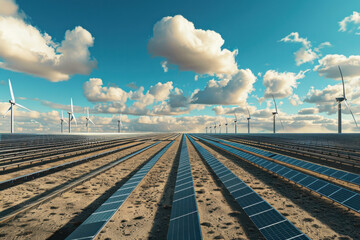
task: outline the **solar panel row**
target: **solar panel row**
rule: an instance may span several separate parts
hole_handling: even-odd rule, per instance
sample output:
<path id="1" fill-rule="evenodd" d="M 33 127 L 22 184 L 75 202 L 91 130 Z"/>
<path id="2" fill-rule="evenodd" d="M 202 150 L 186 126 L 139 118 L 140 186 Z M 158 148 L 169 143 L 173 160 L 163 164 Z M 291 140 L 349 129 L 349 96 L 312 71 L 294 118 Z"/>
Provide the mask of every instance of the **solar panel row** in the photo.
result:
<path id="1" fill-rule="evenodd" d="M 134 175 L 122 186 L 110 197 L 97 209 L 77 228 L 66 239 L 70 240 L 79 239 L 92 239 L 96 236 L 112 217 L 126 200 L 132 192 L 138 185 L 145 176 L 158 160 L 167 150 L 173 143 L 174 141 L 170 143 L 155 155 Z M 142 152 L 159 143 L 159 142 L 138 151 L 131 156 L 133 156 Z M 129 158 L 129 155 L 119 160 L 123 161 Z"/>
<path id="2" fill-rule="evenodd" d="M 177 174 L 173 200 L 169 228 L 168 232 L 167 239 L 176 240 L 193 240 L 202 239 L 200 223 L 197 206 L 195 193 L 193 180 L 186 141 L 186 137 L 183 135 L 178 169 Z"/>
<path id="3" fill-rule="evenodd" d="M 313 163 L 301 160 L 286 156 L 278 154 L 274 154 L 274 153 L 263 150 L 238 143 L 234 143 L 229 141 L 225 141 L 221 139 L 215 138 L 211 138 L 211 139 L 225 143 L 232 146 L 241 148 L 248 151 L 256 153 L 263 156 L 270 157 L 276 160 L 289 164 L 309 170 L 318 173 L 341 180 L 355 184 L 360 186 L 360 175 L 344 171 Z"/>
<path id="4" fill-rule="evenodd" d="M 301 172 L 270 161 L 264 159 L 259 157 L 233 148 L 211 140 L 206 139 L 196 136 L 198 138 L 202 140 L 218 147 L 226 151 L 245 159 L 281 176 L 294 182 L 331 199 L 332 200 L 357 212 L 360 212 L 360 194 L 357 193 L 336 185 Z"/>
<path id="5" fill-rule="evenodd" d="M 205 149 L 191 138 L 189 138 L 192 143 L 202 157 L 209 165 L 220 180 L 250 218 L 266 239 L 276 240 L 295 239 L 309 239 L 306 235 L 299 230 L 282 215 L 262 198 L 223 164 Z"/>

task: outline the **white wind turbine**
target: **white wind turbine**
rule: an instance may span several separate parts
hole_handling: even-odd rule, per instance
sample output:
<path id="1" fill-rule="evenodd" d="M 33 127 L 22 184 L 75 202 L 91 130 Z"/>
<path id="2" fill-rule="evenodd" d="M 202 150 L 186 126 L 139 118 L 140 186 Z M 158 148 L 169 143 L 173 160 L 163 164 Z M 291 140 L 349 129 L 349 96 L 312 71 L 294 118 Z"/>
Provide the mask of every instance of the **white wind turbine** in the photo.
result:
<path id="1" fill-rule="evenodd" d="M 87 132 L 89 132 L 89 121 L 94 125 L 95 125 L 93 121 L 90 119 L 89 112 L 89 107 L 86 108 L 87 112 L 86 123 Z"/>
<path id="2" fill-rule="evenodd" d="M 248 116 L 247 120 L 248 122 L 248 134 L 250 134 L 250 122 L 251 116 L 248 108 L 247 106 Z"/>
<path id="3" fill-rule="evenodd" d="M 210 127 L 210 132 L 212 135 L 212 128 L 210 124 L 209 129 Z"/>
<path id="4" fill-rule="evenodd" d="M 64 122 L 67 123 L 65 119 L 64 120 L 63 111 L 61 111 L 61 117 L 60 122 L 61 120 L 61 133 L 63 133 L 63 124 Z"/>
<path id="5" fill-rule="evenodd" d="M 219 134 L 221 134 L 221 123 L 220 121 L 218 127 L 219 125 Z"/>
<path id="6" fill-rule="evenodd" d="M 3 116 L 5 119 L 5 117 L 10 110 L 11 112 L 11 121 L 10 119 L 11 131 L 9 132 L 14 133 L 14 106 L 18 106 L 19 107 L 27 110 L 30 111 L 29 109 L 15 102 L 15 98 L 13 92 L 11 82 L 9 78 L 9 87 L 11 96 L 11 100 L 9 100 L 10 106 L 9 108 Z"/>
<path id="7" fill-rule="evenodd" d="M 272 96 L 274 103 L 276 111 L 271 113 L 273 114 L 273 133 L 276 133 L 276 125 L 275 127 L 276 123 L 275 125 L 276 119 L 276 115 L 278 115 L 278 111 L 277 107 L 276 102 L 273 95 Z M 280 118 L 279 119 L 282 127 L 284 130 L 284 127 Z"/>
<path id="8" fill-rule="evenodd" d="M 118 125 L 118 133 L 121 133 L 122 121 L 122 114 L 120 114 L 120 117 L 118 121 L 117 119 Z"/>
<path id="9" fill-rule="evenodd" d="M 205 130 L 206 128 L 206 135 L 208 132 L 208 127 L 206 125 Z"/>
<path id="10" fill-rule="evenodd" d="M 216 135 L 216 126 L 217 128 L 216 122 L 214 122 L 214 132 Z"/>
<path id="11" fill-rule="evenodd" d="M 71 110 L 72 111 L 68 112 L 69 118 L 69 133 L 71 133 L 71 121 L 74 119 L 76 126 L 77 124 L 77 122 L 74 114 L 73 107 L 73 102 L 71 97 Z"/>
<path id="12" fill-rule="evenodd" d="M 236 113 L 234 112 L 235 119 L 234 120 L 234 131 L 236 135 L 237 133 L 237 121 L 238 121 Z"/>
<path id="13" fill-rule="evenodd" d="M 227 118 L 225 118 L 226 122 L 225 124 L 226 128 L 226 135 L 228 132 L 228 125 Z"/>
<path id="14" fill-rule="evenodd" d="M 341 102 L 344 101 L 346 106 L 350 112 L 356 125 L 357 128 L 358 126 L 358 125 L 352 111 L 351 110 L 349 105 L 348 105 L 345 93 L 345 86 L 343 77 L 342 72 L 340 66 L 338 66 L 340 73 L 342 81 L 343 89 L 343 97 L 340 97 L 336 98 L 336 100 L 338 104 L 338 133 L 342 133 L 342 124 L 341 107 Z"/>

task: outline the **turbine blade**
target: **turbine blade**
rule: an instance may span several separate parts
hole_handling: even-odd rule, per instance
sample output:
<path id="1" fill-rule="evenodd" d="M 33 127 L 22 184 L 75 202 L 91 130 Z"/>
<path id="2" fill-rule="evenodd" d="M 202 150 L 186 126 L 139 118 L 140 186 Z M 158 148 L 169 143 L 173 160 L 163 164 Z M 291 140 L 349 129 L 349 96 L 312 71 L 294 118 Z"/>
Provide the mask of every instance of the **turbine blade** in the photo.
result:
<path id="1" fill-rule="evenodd" d="M 247 109 L 248 113 L 250 119 L 251 117 L 251 116 L 248 108 L 247 106 Z"/>
<path id="2" fill-rule="evenodd" d="M 11 110 L 12 106 L 13 105 L 11 105 L 8 110 L 7 110 L 3 116 L 4 119 L 5 117 L 10 110 Z"/>
<path id="3" fill-rule="evenodd" d="M 89 118 L 89 121 L 94 125 L 96 124 Z"/>
<path id="4" fill-rule="evenodd" d="M 71 97 L 71 113 L 73 113 L 73 102 Z"/>
<path id="5" fill-rule="evenodd" d="M 279 116 L 278 114 L 278 118 L 281 124 L 283 130 L 284 130 L 284 126 L 282 121 L 280 117 Z"/>
<path id="6" fill-rule="evenodd" d="M 89 118 L 89 107 L 86 108 L 87 112 L 87 118 Z"/>
<path id="7" fill-rule="evenodd" d="M 64 119 L 63 115 L 63 111 L 61 111 L 61 119 L 63 120 Z"/>
<path id="8" fill-rule="evenodd" d="M 340 66 L 338 66 L 340 73 L 342 81 L 343 87 L 343 96 L 346 100 L 345 91 L 345 86 L 342 72 Z"/>
<path id="9" fill-rule="evenodd" d="M 12 101 L 15 102 L 15 99 L 12 87 L 10 79 L 8 79 L 9 83 L 9 87 Z"/>
<path id="10" fill-rule="evenodd" d="M 29 111 L 31 111 L 31 110 L 17 103 L 15 103 L 15 105 L 21 108 L 25 109 Z"/>
<path id="11" fill-rule="evenodd" d="M 272 96 L 274 103 L 276 111 L 276 114 L 278 112 L 276 102 L 273 95 Z"/>
<path id="12" fill-rule="evenodd" d="M 234 113 L 235 119 L 237 122 L 237 116 L 235 112 Z"/>
<path id="13" fill-rule="evenodd" d="M 353 113 L 351 109 L 350 108 L 350 107 L 347 102 L 347 100 L 343 101 L 345 102 L 346 106 L 350 112 L 356 125 L 357 128 L 358 126 L 358 125 Z"/>
<path id="14" fill-rule="evenodd" d="M 71 112 L 72 118 L 73 119 L 74 119 L 76 126 L 77 124 L 77 122 L 74 114 L 72 113 Z"/>

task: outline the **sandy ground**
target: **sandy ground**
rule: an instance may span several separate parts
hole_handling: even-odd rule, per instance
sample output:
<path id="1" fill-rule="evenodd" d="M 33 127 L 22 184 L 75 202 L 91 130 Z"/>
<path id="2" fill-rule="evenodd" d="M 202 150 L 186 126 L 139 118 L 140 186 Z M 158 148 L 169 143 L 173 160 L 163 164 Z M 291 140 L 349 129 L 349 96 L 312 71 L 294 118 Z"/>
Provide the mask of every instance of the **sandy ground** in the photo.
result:
<path id="1" fill-rule="evenodd" d="M 134 144 L 134 142 L 132 143 L 126 144 L 121 146 L 113 147 L 107 149 L 101 150 L 87 154 L 85 153 L 80 156 L 70 157 L 66 159 L 47 163 L 45 162 L 40 165 L 26 165 L 20 166 L 20 168 L 11 169 L 11 171 L 6 171 L 0 174 L 0 181 L 4 181 L 13 178 L 33 172 L 39 171 L 48 168 L 62 164 L 68 162 L 75 161 L 75 160 L 90 156 L 122 147 L 129 146 Z M 83 151 L 85 150 L 80 150 Z"/>
<path id="2" fill-rule="evenodd" d="M 116 166 L 101 174 L 42 205 L 23 214 L 14 220 L 0 227 L 0 237 L 4 237 L 7 239 L 45 239 L 51 237 L 54 239 L 63 239 L 68 235 L 120 186 L 125 183 L 125 178 L 129 177 L 129 174 L 133 175 L 134 170 L 144 163 L 153 154 L 162 147 L 166 143 L 161 143 L 151 149 L 144 152 Z M 73 174 L 71 170 L 61 174 L 66 175 Z M 134 151 L 132 148 L 128 153 Z M 123 153 L 119 155 L 124 155 L 127 153 Z"/>
<path id="3" fill-rule="evenodd" d="M 227 154 L 220 154 L 207 146 L 201 143 L 207 150 L 223 163 L 245 182 L 269 203 L 286 217 L 302 231 L 312 239 L 360 239 L 360 215 L 350 211 L 345 208 L 333 203 L 329 200 L 319 197 L 319 195 L 310 193 L 311 192 L 287 181 L 273 175 L 244 161 L 238 159 Z"/>
<path id="4" fill-rule="evenodd" d="M 151 143 L 147 143 L 128 149 L 126 149 L 117 153 L 81 164 L 40 178 L 3 190 L 1 193 L 0 211 L 18 204 L 29 200 L 33 197 L 44 192 L 49 191 L 59 185 L 76 178 L 116 159 L 117 158 L 121 157 L 140 149 L 150 144 Z"/>
<path id="5" fill-rule="evenodd" d="M 159 160 L 129 197 L 112 219 L 106 226 L 99 235 L 97 239 L 132 239 L 166 239 L 167 231 L 171 213 L 171 207 L 175 182 L 175 174 L 170 175 L 170 172 L 174 172 L 173 169 L 177 170 L 178 162 L 176 155 L 178 150 L 181 137 L 178 137 L 173 145 Z"/>
<path id="6" fill-rule="evenodd" d="M 221 190 L 220 182 L 215 180 L 215 175 L 210 173 L 202 160 L 190 142 L 187 142 L 194 181 L 202 233 L 204 239 L 263 239 L 260 233 L 257 231 L 255 226 L 229 194 Z"/>

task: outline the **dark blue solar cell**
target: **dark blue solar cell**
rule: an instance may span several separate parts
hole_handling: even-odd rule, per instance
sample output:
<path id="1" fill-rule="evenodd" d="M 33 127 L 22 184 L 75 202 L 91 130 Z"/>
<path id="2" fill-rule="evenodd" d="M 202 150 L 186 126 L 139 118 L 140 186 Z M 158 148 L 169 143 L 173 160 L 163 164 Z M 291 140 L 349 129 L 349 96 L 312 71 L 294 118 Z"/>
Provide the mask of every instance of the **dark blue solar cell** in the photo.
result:
<path id="1" fill-rule="evenodd" d="M 323 188 L 318 191 L 319 193 L 324 195 L 327 196 L 334 193 L 334 192 L 339 190 L 341 188 L 337 186 L 332 184 L 330 184 L 328 185 L 327 186 Z"/>
<path id="2" fill-rule="evenodd" d="M 299 173 L 297 172 L 299 171 L 291 170 L 282 176 L 286 177 L 284 178 L 290 178 Z"/>
<path id="3" fill-rule="evenodd" d="M 244 209 L 245 212 L 250 216 L 272 208 L 268 203 L 264 201 L 261 201 L 257 203 L 252 206 L 245 208 Z"/>
<path id="4" fill-rule="evenodd" d="M 318 179 L 310 176 L 307 176 L 307 177 L 300 181 L 298 183 L 304 186 L 306 186 L 310 184 L 315 182 L 315 181 Z"/>
<path id="5" fill-rule="evenodd" d="M 262 228 L 270 225 L 281 221 L 284 220 L 284 217 L 274 209 L 271 209 L 273 210 L 263 212 L 263 213 L 251 217 L 251 219 L 255 224 L 258 228 Z"/>
<path id="6" fill-rule="evenodd" d="M 353 183 L 360 185 L 360 177 L 357 178 L 351 181 Z"/>
<path id="7" fill-rule="evenodd" d="M 174 193 L 174 197 L 173 200 L 175 200 L 183 198 L 194 194 L 194 190 L 192 185 L 191 187 L 183 190 L 177 191 L 179 192 Z"/>
<path id="8" fill-rule="evenodd" d="M 325 172 L 328 168 L 323 166 L 319 166 L 321 167 L 317 169 L 316 172 L 321 173 Z"/>
<path id="9" fill-rule="evenodd" d="M 239 203 L 242 208 L 243 206 L 243 208 L 258 202 L 263 200 L 260 196 L 254 193 L 252 194 L 250 194 L 245 197 L 240 198 L 236 199 L 238 203 Z"/>
<path id="10" fill-rule="evenodd" d="M 92 239 L 98 232 L 106 222 L 107 221 L 102 221 L 104 222 L 98 222 L 87 224 L 81 225 L 71 234 L 66 238 L 67 240 L 74 239 L 84 238 L 88 237 Z"/>
<path id="11" fill-rule="evenodd" d="M 297 175 L 292 176 L 294 177 L 288 178 L 291 180 L 295 182 L 298 182 L 307 177 L 309 175 L 302 174 L 304 173 L 300 173 Z"/>
<path id="12" fill-rule="evenodd" d="M 231 180 L 230 180 L 223 184 L 228 188 L 230 188 L 230 187 L 235 185 L 236 184 L 242 183 L 242 182 L 239 178 L 235 178 Z"/>
<path id="13" fill-rule="evenodd" d="M 252 189 L 248 187 L 243 187 L 243 188 L 232 191 L 231 193 L 235 199 L 236 198 L 241 197 L 246 195 L 250 193 L 253 193 Z"/>
<path id="14" fill-rule="evenodd" d="M 231 172 L 230 174 L 223 177 L 220 177 L 221 181 L 225 182 L 229 180 L 234 179 L 236 176 Z"/>
<path id="15" fill-rule="evenodd" d="M 359 175 L 351 173 L 349 173 L 340 178 L 342 180 L 350 182 L 356 178 L 360 176 Z"/>
<path id="16" fill-rule="evenodd" d="M 319 168 L 319 166 L 315 164 L 311 164 L 313 165 L 307 167 L 306 169 L 313 171 L 318 168 Z"/>
<path id="17" fill-rule="evenodd" d="M 338 171 L 339 170 L 331 169 L 333 168 L 328 168 L 327 170 L 322 173 L 325 174 L 328 176 L 330 176 Z"/>
<path id="18" fill-rule="evenodd" d="M 322 187 L 324 187 L 327 183 L 327 182 L 320 180 L 318 180 L 313 183 L 307 186 L 309 189 L 316 191 Z"/>
<path id="19" fill-rule="evenodd" d="M 342 177 L 348 173 L 342 171 L 338 171 L 331 175 L 331 177 L 332 177 L 340 179 Z"/>
<path id="20" fill-rule="evenodd" d="M 287 173 L 291 171 L 291 169 L 286 167 L 277 172 L 277 174 L 281 175 L 282 176 Z"/>
<path id="21" fill-rule="evenodd" d="M 270 240 L 291 239 L 295 239 L 300 240 L 304 239 L 305 240 L 309 240 L 309 238 L 296 228 L 289 222 L 288 221 L 284 221 L 277 224 L 275 224 L 266 228 L 262 229 L 261 232 L 265 237 L 266 239 Z"/>
<path id="22" fill-rule="evenodd" d="M 360 196 L 358 193 L 357 195 L 345 201 L 344 204 L 345 205 L 351 208 L 357 210 L 355 211 L 360 212 Z"/>
<path id="23" fill-rule="evenodd" d="M 346 200 L 355 195 L 355 193 L 351 191 L 344 189 L 340 189 L 342 190 L 338 191 L 331 195 L 329 197 L 341 203 L 342 202 Z"/>

